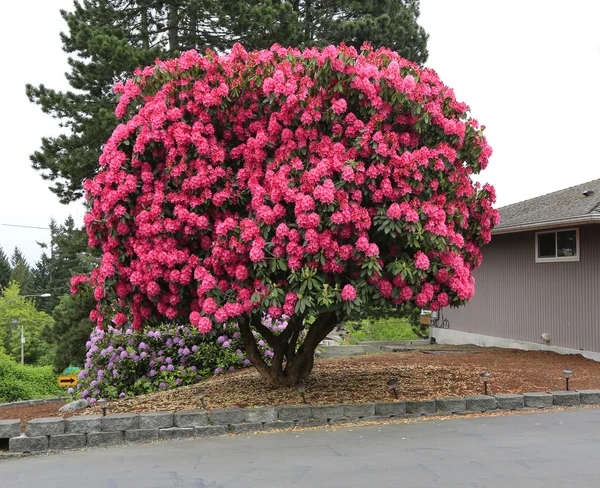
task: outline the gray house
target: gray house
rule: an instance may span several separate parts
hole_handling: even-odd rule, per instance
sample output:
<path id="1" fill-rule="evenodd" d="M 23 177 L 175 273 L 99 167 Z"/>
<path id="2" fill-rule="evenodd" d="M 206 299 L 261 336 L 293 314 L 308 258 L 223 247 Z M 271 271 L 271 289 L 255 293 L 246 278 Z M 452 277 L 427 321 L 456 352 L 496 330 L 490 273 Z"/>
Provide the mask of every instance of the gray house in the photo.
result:
<path id="1" fill-rule="evenodd" d="M 482 265 L 474 272 L 476 292 L 470 303 L 458 309 L 447 308 L 442 311 L 431 333 L 439 343 L 467 343 L 490 346 L 553 350 L 564 353 L 579 353 L 600 361 L 600 179 L 589 182 L 501 208 L 501 223 L 494 229 L 491 243 L 484 247 Z"/>

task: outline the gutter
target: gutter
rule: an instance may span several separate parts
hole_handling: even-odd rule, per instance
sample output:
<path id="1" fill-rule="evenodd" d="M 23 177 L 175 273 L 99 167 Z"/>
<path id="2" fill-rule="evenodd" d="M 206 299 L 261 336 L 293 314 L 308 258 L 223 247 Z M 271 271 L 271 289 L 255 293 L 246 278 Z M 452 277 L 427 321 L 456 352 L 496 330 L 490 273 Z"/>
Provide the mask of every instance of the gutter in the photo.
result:
<path id="1" fill-rule="evenodd" d="M 498 235 L 512 233 L 523 232 L 533 230 L 562 227 L 567 227 L 575 225 L 594 224 L 600 223 L 600 214 L 588 214 L 580 216 L 542 222 L 539 222 L 520 224 L 503 227 L 497 227 L 492 231 L 492 235 Z"/>

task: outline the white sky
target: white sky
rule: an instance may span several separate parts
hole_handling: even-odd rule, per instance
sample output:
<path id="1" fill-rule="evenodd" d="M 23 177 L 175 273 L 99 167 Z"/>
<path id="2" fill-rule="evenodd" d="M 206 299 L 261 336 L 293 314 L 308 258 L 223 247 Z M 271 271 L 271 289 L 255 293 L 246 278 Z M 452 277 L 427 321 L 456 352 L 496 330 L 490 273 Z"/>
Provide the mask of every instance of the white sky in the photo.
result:
<path id="1" fill-rule="evenodd" d="M 421 0 L 421 23 L 430 35 L 428 66 L 436 69 L 443 81 L 454 89 L 459 99 L 468 103 L 475 118 L 487 126 L 486 134 L 494 150 L 490 165 L 479 179 L 495 184 L 501 206 L 595 179 L 600 178 L 598 150 L 600 101 L 597 89 L 600 78 L 600 30 L 596 27 L 600 14 L 600 3 L 593 0 L 573 0 L 568 3 L 555 0 Z M 51 216 L 61 222 L 70 214 L 81 224 L 84 211 L 81 204 L 61 205 L 37 172 L 31 168 L 28 156 L 39 147 L 41 137 L 60 133 L 57 122 L 28 102 L 24 90 L 25 83 L 43 83 L 52 88 L 66 89 L 67 56 L 62 50 L 59 32 L 67 28 L 59 14 L 60 8 L 71 9 L 73 0 L 20 0 L 3 4 L 4 19 L 14 19 L 0 29 L 0 45 L 5 46 L 0 91 L 3 95 L 0 123 L 0 223 L 46 227 Z M 32 265 L 41 252 L 35 242 L 48 240 L 49 231 L 0 226 L 0 245 L 9 255 L 17 244 Z"/>

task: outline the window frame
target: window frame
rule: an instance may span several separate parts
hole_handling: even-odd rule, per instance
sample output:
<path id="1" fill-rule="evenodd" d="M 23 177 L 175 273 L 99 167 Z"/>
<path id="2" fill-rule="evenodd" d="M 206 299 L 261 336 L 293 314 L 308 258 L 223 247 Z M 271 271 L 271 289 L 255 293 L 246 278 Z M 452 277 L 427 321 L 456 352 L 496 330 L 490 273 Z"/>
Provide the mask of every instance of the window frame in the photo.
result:
<path id="1" fill-rule="evenodd" d="M 535 233 L 535 263 L 560 262 L 580 262 L 580 235 L 579 228 L 575 228 L 555 229 L 554 230 L 540 231 Z M 555 251 L 558 252 L 558 238 L 557 234 L 560 232 L 567 232 L 569 231 L 575 231 L 576 235 L 576 254 L 572 256 L 539 257 L 539 235 L 544 234 L 555 234 Z"/>

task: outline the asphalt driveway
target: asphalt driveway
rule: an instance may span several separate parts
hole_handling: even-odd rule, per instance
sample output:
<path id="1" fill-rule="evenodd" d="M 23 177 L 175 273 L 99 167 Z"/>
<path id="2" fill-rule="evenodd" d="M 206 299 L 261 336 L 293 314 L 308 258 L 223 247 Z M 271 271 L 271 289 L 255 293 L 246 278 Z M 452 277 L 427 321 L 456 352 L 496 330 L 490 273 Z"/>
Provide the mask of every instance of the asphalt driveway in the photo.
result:
<path id="1" fill-rule="evenodd" d="M 209 488 L 280 488 L 291 487 L 330 488 L 438 487 L 449 488 L 535 488 L 596 487 L 600 485 L 600 409 L 576 409 L 567 411 L 475 418 L 457 418 L 441 421 L 424 421 L 407 424 L 381 425 L 217 438 L 93 450 L 30 458 L 0 463 L 0 488 L 153 488 L 182 487 Z"/>

